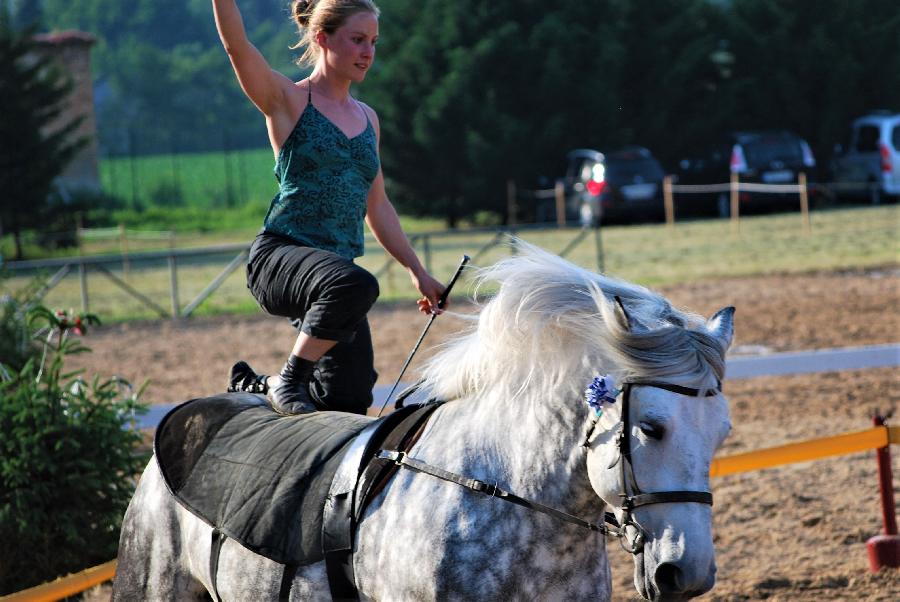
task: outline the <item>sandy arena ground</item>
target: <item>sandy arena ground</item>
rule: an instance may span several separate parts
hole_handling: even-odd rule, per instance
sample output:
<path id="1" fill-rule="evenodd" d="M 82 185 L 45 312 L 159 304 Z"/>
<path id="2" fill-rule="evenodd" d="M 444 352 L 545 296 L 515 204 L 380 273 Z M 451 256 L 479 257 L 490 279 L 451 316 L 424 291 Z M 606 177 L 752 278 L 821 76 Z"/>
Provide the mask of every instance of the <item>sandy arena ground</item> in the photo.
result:
<path id="1" fill-rule="evenodd" d="M 701 599 L 727 601 L 755 600 L 800 601 L 838 600 L 893 601 L 900 599 L 900 570 L 869 573 L 864 541 L 882 530 L 874 451 L 714 479 L 715 523 L 719 570 L 717 587 Z M 900 269 L 894 266 L 875 270 L 717 280 L 661 289 L 674 304 L 707 315 L 725 305 L 737 306 L 735 352 L 786 351 L 900 342 Z M 106 376 L 117 373 L 137 384 L 150 380 L 144 400 L 155 403 L 178 401 L 223 391 L 231 364 L 240 357 L 261 371 L 278 370 L 295 336 L 286 320 L 259 315 L 126 324 L 94 329 L 85 341 L 95 352 L 75 358 L 72 364 Z M 873 412 L 900 408 L 900 385 L 896 369 L 882 369 L 738 380 L 726 383 L 735 429 L 721 453 L 727 454 L 868 428 Z M 409 304 L 376 306 L 370 314 L 381 384 L 391 384 L 427 320 Z M 610 543 L 617 601 L 635 599 L 630 558 Z M 437 319 L 425 347 L 439 342 L 460 327 L 460 321 L 447 314 Z M 894 484 L 900 482 L 900 449 L 894 447 Z M 416 361 L 404 381 L 413 379 Z M 466 304 L 457 302 L 456 309 L 466 309 Z"/>

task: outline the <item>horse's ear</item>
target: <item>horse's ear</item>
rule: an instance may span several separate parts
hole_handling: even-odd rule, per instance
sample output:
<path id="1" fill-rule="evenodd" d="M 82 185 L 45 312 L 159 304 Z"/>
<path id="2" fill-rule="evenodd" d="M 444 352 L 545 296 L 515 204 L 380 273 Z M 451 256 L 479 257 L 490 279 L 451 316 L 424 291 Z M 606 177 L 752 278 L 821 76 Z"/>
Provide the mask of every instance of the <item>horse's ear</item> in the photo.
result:
<path id="1" fill-rule="evenodd" d="M 734 333 L 733 318 L 735 311 L 733 305 L 719 310 L 707 321 L 707 330 L 722 343 L 724 349 L 728 349 L 732 342 Z"/>
<path id="2" fill-rule="evenodd" d="M 624 324 L 629 331 L 633 330 L 633 327 L 635 324 L 630 315 L 626 309 L 620 297 L 617 294 L 614 298 L 617 307 L 624 321 Z"/>

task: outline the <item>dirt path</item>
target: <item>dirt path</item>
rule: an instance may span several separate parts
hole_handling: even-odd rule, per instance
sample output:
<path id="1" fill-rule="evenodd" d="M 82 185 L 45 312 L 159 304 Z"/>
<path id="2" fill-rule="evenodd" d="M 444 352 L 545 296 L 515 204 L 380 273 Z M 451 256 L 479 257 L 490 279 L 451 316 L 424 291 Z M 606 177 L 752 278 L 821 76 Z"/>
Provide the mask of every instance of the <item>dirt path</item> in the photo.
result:
<path id="1" fill-rule="evenodd" d="M 705 600 L 848 600 L 887 601 L 900 599 L 900 570 L 873 575 L 867 571 L 865 540 L 881 530 L 874 454 L 863 453 L 720 478 L 713 482 L 716 504 L 714 508 L 719 570 L 718 585 Z M 736 305 L 736 350 L 764 349 L 782 351 L 900 342 L 900 270 L 893 268 L 855 272 L 728 279 L 661 289 L 674 304 L 708 315 L 724 305 Z M 117 373 L 137 383 L 150 379 L 146 399 L 159 404 L 223 391 L 229 367 L 239 357 L 261 370 L 277 370 L 295 337 L 286 321 L 262 316 L 119 325 L 96 329 L 86 342 L 95 352 L 76 359 L 79 365 L 104 375 Z M 900 385 L 895 368 L 740 380 L 726 383 L 735 428 L 722 453 L 730 453 L 867 428 L 873 410 L 900 410 Z M 370 313 L 381 383 L 391 384 L 426 320 L 416 315 L 410 306 L 380 305 Z M 611 544 L 617 600 L 633 599 L 630 560 Z M 435 344 L 460 327 L 461 321 L 445 315 L 437 320 L 427 342 Z M 894 474 L 900 474 L 899 450 L 895 449 Z"/>
<path id="2" fill-rule="evenodd" d="M 861 272 L 729 279 L 660 289 L 675 305 L 708 315 L 726 304 L 736 306 L 736 350 L 763 347 L 772 351 L 796 350 L 900 342 L 900 269 Z M 279 369 L 296 335 L 286 320 L 260 315 L 253 316 L 202 318 L 178 321 L 136 322 L 95 329 L 85 341 L 94 353 L 76 358 L 72 363 L 105 374 L 116 373 L 137 384 L 149 381 L 145 399 L 152 403 L 172 402 L 222 391 L 231 365 L 241 357 L 262 372 Z M 410 304 L 377 304 L 370 314 L 380 384 L 391 384 L 427 321 Z M 428 348 L 464 325 L 460 320 L 449 314 L 437 319 L 406 380 L 411 379 L 420 360 L 427 356 Z M 472 309 L 459 302 L 454 309 L 464 312 Z"/>

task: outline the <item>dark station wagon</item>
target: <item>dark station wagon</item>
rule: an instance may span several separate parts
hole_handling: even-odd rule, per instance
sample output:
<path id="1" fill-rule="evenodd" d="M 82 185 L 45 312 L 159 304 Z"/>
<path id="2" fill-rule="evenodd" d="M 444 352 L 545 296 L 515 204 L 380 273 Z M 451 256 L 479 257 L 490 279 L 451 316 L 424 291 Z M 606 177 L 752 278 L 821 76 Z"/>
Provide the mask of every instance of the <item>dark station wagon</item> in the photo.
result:
<path id="1" fill-rule="evenodd" d="M 663 215 L 662 184 L 664 173 L 663 168 L 647 148 L 633 146 L 609 153 L 603 153 L 590 149 L 576 149 L 567 154 L 567 166 L 564 181 L 567 203 L 567 214 L 575 218 L 584 226 L 596 226 L 602 221 L 632 221 L 650 218 L 658 219 Z"/>
<path id="2" fill-rule="evenodd" d="M 811 182 L 816 162 L 808 143 L 794 133 L 787 131 L 747 131 L 729 133 L 718 142 L 680 161 L 677 173 L 677 184 L 720 184 L 729 182 L 732 173 L 737 174 L 741 182 L 769 184 L 792 184 L 797 182 L 799 173 L 804 171 Z M 717 214 L 722 217 L 730 215 L 730 197 L 728 191 L 706 194 L 687 193 L 676 195 L 677 212 L 681 214 Z M 740 192 L 741 206 L 751 208 L 796 208 L 792 201 L 799 198 L 796 193 L 761 193 Z"/>

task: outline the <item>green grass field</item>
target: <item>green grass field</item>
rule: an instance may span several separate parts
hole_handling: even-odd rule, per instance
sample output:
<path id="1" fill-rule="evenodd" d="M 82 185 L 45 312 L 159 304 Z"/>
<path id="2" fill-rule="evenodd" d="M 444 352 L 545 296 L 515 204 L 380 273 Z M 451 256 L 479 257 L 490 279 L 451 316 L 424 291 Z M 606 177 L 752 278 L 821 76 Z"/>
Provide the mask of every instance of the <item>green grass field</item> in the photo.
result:
<path id="1" fill-rule="evenodd" d="M 113 212 L 112 219 L 131 228 L 177 231 L 193 239 L 197 233 L 214 235 L 218 232 L 241 233 L 256 233 L 278 188 L 273 172 L 274 158 L 269 148 L 228 152 L 216 152 L 138 157 L 107 158 L 100 162 L 100 173 L 103 190 L 123 203 L 128 208 Z M 442 228 L 440 219 L 404 219 L 404 227 L 411 231 Z"/>
<path id="2" fill-rule="evenodd" d="M 804 232 L 798 213 L 743 218 L 740 233 L 733 233 L 727 220 L 683 222 L 670 229 L 662 224 L 603 228 L 601 236 L 604 269 L 608 274 L 650 286 L 736 276 L 775 273 L 792 273 L 897 265 L 900 258 L 900 209 L 897 205 L 813 212 L 811 232 Z M 106 322 L 155 317 L 157 313 L 126 293 L 103 274 L 89 270 L 87 280 L 89 310 L 99 314 Z M 495 237 L 492 233 L 461 231 L 448 236 L 430 236 L 427 256 L 421 238 L 416 246 L 422 258 L 427 258 L 434 276 L 448 280 L 464 253 L 473 257 Z M 108 269 L 166 311 L 171 309 L 170 271 L 164 261 L 143 265 L 133 260 Z M 383 300 L 412 299 L 415 295 L 405 271 L 376 244 L 370 242 L 360 264 L 379 276 Z M 209 261 L 180 261 L 177 271 L 178 303 L 182 309 L 196 297 L 234 257 L 235 253 L 218 256 Z M 196 310 L 195 315 L 259 311 L 246 288 L 242 265 Z M 521 230 L 520 238 L 558 254 L 580 234 L 580 229 Z M 45 297 L 45 303 L 52 308 L 80 308 L 82 295 L 76 268 Z M 567 259 L 596 271 L 598 259 L 594 233 L 590 232 L 570 252 Z M 206 234 L 190 240 L 191 246 L 237 242 L 250 243 L 252 232 Z M 508 243 L 490 247 L 477 258 L 476 265 L 486 266 L 512 252 Z M 27 285 L 29 278 L 18 276 L 3 282 L 4 288 L 17 290 Z M 184 234 L 178 236 L 178 247 L 190 246 Z"/>
<path id="3" fill-rule="evenodd" d="M 220 151 L 203 153 L 179 154 L 137 157 L 106 158 L 100 162 L 101 182 L 106 193 L 132 203 L 147 206 L 184 206 L 208 209 L 237 206 L 240 198 L 265 207 L 276 191 L 276 183 L 273 173 L 274 159 L 270 149 L 254 149 L 225 153 Z"/>

